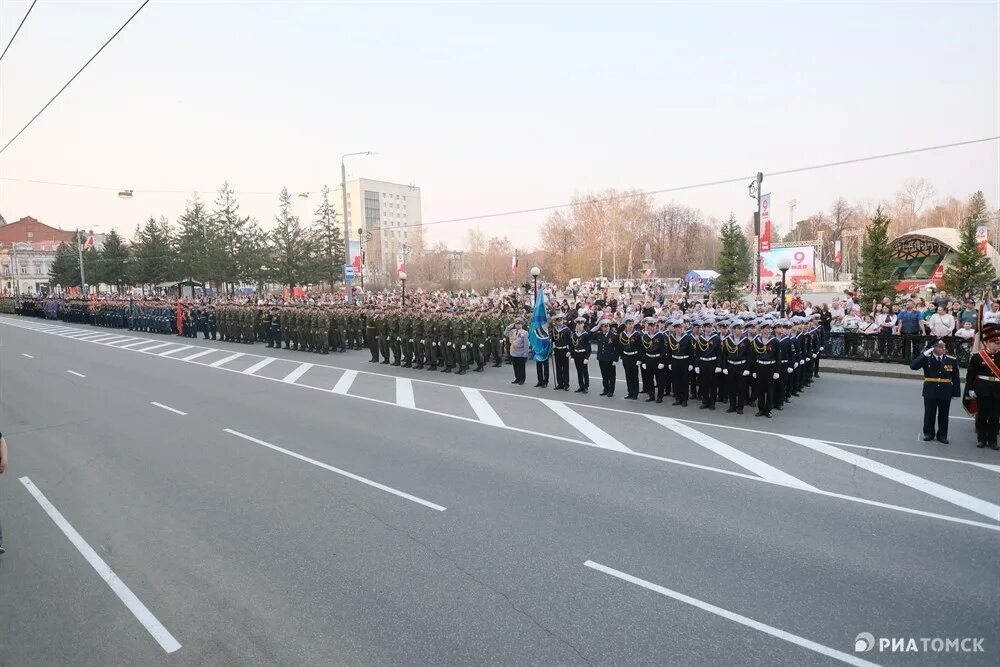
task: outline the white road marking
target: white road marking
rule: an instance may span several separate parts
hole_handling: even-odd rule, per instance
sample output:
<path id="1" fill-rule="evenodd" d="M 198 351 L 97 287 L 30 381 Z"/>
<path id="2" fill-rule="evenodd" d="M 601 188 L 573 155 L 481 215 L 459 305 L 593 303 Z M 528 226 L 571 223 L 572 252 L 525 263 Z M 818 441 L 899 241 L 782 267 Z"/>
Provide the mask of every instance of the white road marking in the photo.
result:
<path id="1" fill-rule="evenodd" d="M 970 417 L 966 417 L 954 415 L 949 415 L 949 418 L 952 419 L 974 421 L 975 419 Z"/>
<path id="2" fill-rule="evenodd" d="M 419 504 L 434 510 L 443 512 L 447 509 L 442 506 L 360 476 L 299 454 L 248 435 L 226 428 L 224 432 L 284 454 L 367 485 Z"/>
<path id="3" fill-rule="evenodd" d="M 796 436 L 782 435 L 784 439 L 827 455 L 927 494 L 1000 522 L 1000 506 L 887 465 L 844 450 L 815 439 Z"/>
<path id="4" fill-rule="evenodd" d="M 119 336 L 112 334 L 103 334 L 93 338 L 88 339 L 89 342 L 103 342 L 107 340 L 119 338 Z"/>
<path id="5" fill-rule="evenodd" d="M 150 404 L 163 409 L 174 413 L 186 417 L 187 413 L 176 409 L 161 403 L 153 401 L 151 401 Z"/>
<path id="6" fill-rule="evenodd" d="M 149 339 L 141 339 L 141 340 L 123 345 L 116 345 L 112 346 L 121 349 L 127 349 L 135 347 L 141 345 L 147 344 L 151 342 Z"/>
<path id="7" fill-rule="evenodd" d="M 859 667 L 877 667 L 876 664 L 801 637 L 775 627 L 672 590 L 588 559 L 583 565 L 589 568 L 609 575 L 667 597 L 785 641 L 841 662 Z"/>
<path id="8" fill-rule="evenodd" d="M 179 352 L 185 351 L 190 349 L 194 346 L 188 345 L 183 345 L 173 349 L 158 353 L 158 356 L 165 357 L 173 354 Z"/>
<path id="9" fill-rule="evenodd" d="M 969 465 L 978 467 L 995 472 L 1000 473 L 1000 465 L 991 464 L 974 461 L 936 456 L 875 447 L 864 445 L 859 445 L 829 441 L 823 440 L 829 444 L 841 447 L 847 447 L 893 454 L 918 458 L 928 459 L 952 463 Z M 918 431 L 917 436 L 922 443 L 922 433 Z"/>
<path id="10" fill-rule="evenodd" d="M 332 391 L 337 394 L 347 395 L 354 381 L 358 374 L 358 371 L 352 370 L 346 370 L 338 380 Z"/>
<path id="11" fill-rule="evenodd" d="M 102 344 L 107 345 L 114 345 L 126 341 L 130 341 L 134 339 L 132 337 L 124 336 L 116 336 L 101 341 Z"/>
<path id="12" fill-rule="evenodd" d="M 401 377 L 397 377 L 395 382 L 396 394 L 396 404 L 404 407 L 411 408 L 415 408 L 415 401 L 413 391 L 413 385 L 410 379 Z"/>
<path id="13" fill-rule="evenodd" d="M 260 361 L 254 364 L 248 368 L 242 371 L 243 374 L 252 375 L 258 371 L 271 363 L 276 360 L 274 357 L 265 357 Z"/>
<path id="14" fill-rule="evenodd" d="M 90 337 L 102 335 L 87 331 L 72 330 L 72 331 L 66 333 L 60 334 L 64 337 L 69 338 L 74 338 L 82 340 L 85 340 Z"/>
<path id="15" fill-rule="evenodd" d="M 479 391 L 473 388 L 462 386 L 461 390 L 473 410 L 481 422 L 497 426 L 504 426 L 503 421 L 495 410 L 486 400 Z"/>
<path id="16" fill-rule="evenodd" d="M 778 483 L 814 491 L 815 487 L 740 450 L 699 431 L 679 422 L 674 419 L 651 414 L 646 414 L 648 418 L 681 436 L 705 448 L 747 470 L 765 479 Z"/>
<path id="17" fill-rule="evenodd" d="M 299 366 L 282 378 L 282 382 L 286 383 L 293 384 L 311 368 L 313 367 L 313 363 L 301 363 Z"/>
<path id="18" fill-rule="evenodd" d="M 170 342 L 164 342 L 166 343 L 161 343 L 148 347 L 140 349 L 137 349 L 138 352 L 145 353 L 168 346 L 174 344 Z"/>
<path id="19" fill-rule="evenodd" d="M 195 353 L 186 357 L 180 358 L 181 361 L 189 362 L 200 357 L 210 354 L 219 350 L 215 349 L 207 349 L 200 352 Z"/>
<path id="20" fill-rule="evenodd" d="M 213 367 L 219 367 L 223 365 L 240 357 L 245 356 L 245 353 L 234 353 L 223 358 L 208 364 L 208 366 Z"/>
<path id="21" fill-rule="evenodd" d="M 82 378 L 86 378 L 86 375 L 76 372 L 72 370 L 67 370 L 67 373 Z"/>
<path id="22" fill-rule="evenodd" d="M 548 407 L 556 414 L 591 440 L 596 446 L 606 449 L 622 452 L 632 452 L 630 449 L 594 424 L 575 412 L 563 403 L 547 399 L 540 399 L 542 403 Z"/>
<path id="23" fill-rule="evenodd" d="M 31 359 L 35 358 L 32 355 L 25 353 L 21 353 L 21 356 Z"/>
<path id="24" fill-rule="evenodd" d="M 21 477 L 20 481 L 69 540 L 122 602 L 157 642 L 166 653 L 170 654 L 180 649 L 181 645 L 107 564 L 81 536 L 28 477 Z"/>

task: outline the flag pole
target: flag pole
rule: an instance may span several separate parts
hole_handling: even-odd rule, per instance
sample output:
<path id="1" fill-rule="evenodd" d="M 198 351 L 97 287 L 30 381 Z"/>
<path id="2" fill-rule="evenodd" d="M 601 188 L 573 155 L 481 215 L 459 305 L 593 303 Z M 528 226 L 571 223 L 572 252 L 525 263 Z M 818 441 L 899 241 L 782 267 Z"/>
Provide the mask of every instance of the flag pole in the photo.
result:
<path id="1" fill-rule="evenodd" d="M 82 253 L 82 245 L 80 239 L 80 235 L 79 228 L 77 228 L 76 233 L 76 237 L 78 248 L 78 254 L 80 271 L 81 285 L 81 294 L 85 294 L 85 282 L 84 267 Z"/>

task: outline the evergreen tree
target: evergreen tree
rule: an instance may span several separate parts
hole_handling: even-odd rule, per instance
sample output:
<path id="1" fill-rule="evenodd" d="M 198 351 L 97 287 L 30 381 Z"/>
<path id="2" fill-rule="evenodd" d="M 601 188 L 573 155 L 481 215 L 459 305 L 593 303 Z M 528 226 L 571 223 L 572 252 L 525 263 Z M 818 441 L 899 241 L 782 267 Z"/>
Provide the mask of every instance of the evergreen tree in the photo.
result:
<path id="1" fill-rule="evenodd" d="M 996 272 L 989 257 L 980 252 L 976 238 L 977 227 L 986 223 L 988 213 L 983 192 L 978 190 L 970 199 L 969 210 L 959 227 L 960 242 L 953 261 L 948 267 L 944 276 L 945 289 L 950 293 L 960 295 L 969 292 L 975 295 L 986 290 L 996 278 Z"/>
<path id="2" fill-rule="evenodd" d="M 312 260 L 312 245 L 307 233 L 302 227 L 300 220 L 292 211 L 291 196 L 285 186 L 280 195 L 280 209 L 276 219 L 277 225 L 271 233 L 270 266 L 270 274 L 275 281 L 292 287 L 309 282 L 309 265 Z"/>
<path id="3" fill-rule="evenodd" d="M 732 213 L 729 218 L 723 225 L 721 229 L 721 247 L 717 261 L 717 270 L 720 275 L 715 281 L 715 293 L 718 300 L 725 301 L 735 301 L 741 298 L 745 286 L 750 277 L 752 261 L 747 239 Z"/>
<path id="4" fill-rule="evenodd" d="M 100 260 L 97 264 L 97 276 L 100 282 L 115 286 L 119 292 L 127 285 L 131 283 L 129 275 L 129 250 L 116 230 L 112 229 L 107 235 L 100 256 Z"/>
<path id="5" fill-rule="evenodd" d="M 212 217 L 212 228 L 211 233 L 219 242 L 212 244 L 214 258 L 212 263 L 218 270 L 218 279 L 229 284 L 230 291 L 234 283 L 248 277 L 247 274 L 260 269 L 249 264 L 249 258 L 241 256 L 240 249 L 244 244 L 244 238 L 250 217 L 240 217 L 238 204 L 235 193 L 226 181 L 218 192 Z"/>
<path id="6" fill-rule="evenodd" d="M 215 227 L 203 203 L 196 193 L 186 204 L 186 208 L 178 220 L 179 224 L 177 235 L 177 270 L 181 277 L 195 279 L 199 281 L 208 281 L 220 279 L 221 272 L 215 264 L 222 253 Z"/>
<path id="7" fill-rule="evenodd" d="M 176 258 L 171 231 L 169 224 L 165 218 L 161 217 L 159 221 L 150 217 L 138 233 L 134 246 L 135 262 L 135 277 L 138 283 L 154 285 L 177 279 Z"/>
<path id="8" fill-rule="evenodd" d="M 73 287 L 80 287 L 80 277 L 78 251 L 73 242 L 64 242 L 59 245 L 56 255 L 49 272 L 50 286 L 60 285 L 64 288 Z"/>
<path id="9" fill-rule="evenodd" d="M 257 221 L 252 219 L 245 227 L 240 243 L 239 250 L 240 263 L 242 267 L 241 274 L 242 280 L 260 285 L 267 281 L 268 269 L 267 265 L 270 254 L 268 234 L 261 228 Z"/>
<path id="10" fill-rule="evenodd" d="M 334 284 L 342 279 L 344 259 L 344 244 L 336 213 L 329 201 L 329 186 L 324 186 L 321 192 L 321 199 L 315 213 L 314 223 L 310 229 L 310 235 L 315 251 L 316 266 L 314 268 L 314 274 L 318 281 L 327 281 L 332 289 Z"/>
<path id="11" fill-rule="evenodd" d="M 898 279 L 898 269 L 892 257 L 888 236 L 890 219 L 879 205 L 865 232 L 865 241 L 862 249 L 860 265 L 855 280 L 855 284 L 865 302 L 877 301 L 885 297 L 893 297 Z"/>

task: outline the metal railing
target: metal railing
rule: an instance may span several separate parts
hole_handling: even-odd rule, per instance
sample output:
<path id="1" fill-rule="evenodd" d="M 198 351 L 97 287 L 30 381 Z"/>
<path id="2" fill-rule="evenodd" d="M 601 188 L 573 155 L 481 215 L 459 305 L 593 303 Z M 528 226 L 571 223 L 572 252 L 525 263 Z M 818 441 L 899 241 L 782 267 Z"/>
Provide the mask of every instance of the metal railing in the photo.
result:
<path id="1" fill-rule="evenodd" d="M 939 337 L 923 335 L 892 335 L 826 332 L 824 358 L 888 363 L 909 364 L 917 354 Z M 948 353 L 958 359 L 960 367 L 967 366 L 971 353 L 972 341 L 956 337 L 944 337 Z"/>

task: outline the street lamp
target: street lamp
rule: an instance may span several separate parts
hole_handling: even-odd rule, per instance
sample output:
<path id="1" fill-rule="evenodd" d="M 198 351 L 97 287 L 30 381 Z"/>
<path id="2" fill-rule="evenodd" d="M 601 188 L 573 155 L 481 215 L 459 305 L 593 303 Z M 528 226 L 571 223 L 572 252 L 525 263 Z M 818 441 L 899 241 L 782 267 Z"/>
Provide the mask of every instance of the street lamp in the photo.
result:
<path id="1" fill-rule="evenodd" d="M 308 193 L 304 192 L 300 192 L 296 197 L 300 200 L 307 200 L 309 195 Z"/>
<path id="2" fill-rule="evenodd" d="M 405 292 L 405 288 L 407 277 L 406 272 L 400 272 L 399 277 L 401 283 L 402 297 L 402 305 L 405 306 L 405 298 L 406 294 Z"/>
<path id="3" fill-rule="evenodd" d="M 133 190 L 122 190 L 118 192 L 118 197 L 122 199 L 133 199 Z"/>
<path id="4" fill-rule="evenodd" d="M 345 159 L 348 157 L 364 155 L 369 156 L 376 154 L 370 151 L 364 151 L 358 152 L 343 154 L 341 160 L 341 176 L 342 206 L 344 231 L 345 265 L 351 264 L 350 257 L 350 231 L 347 207 L 346 184 L 346 174 Z M 345 297 L 348 304 L 353 305 L 353 281 L 346 281 Z"/>
<path id="5" fill-rule="evenodd" d="M 534 284 L 534 298 L 537 302 L 537 289 L 538 277 L 540 274 L 540 270 L 538 266 L 534 266 L 529 270 L 533 278 Z"/>
<path id="6" fill-rule="evenodd" d="M 780 313 L 782 318 L 784 318 L 786 309 L 785 294 L 786 287 L 785 283 L 786 273 L 791 267 L 791 260 L 789 256 L 785 255 L 779 258 L 777 262 L 777 267 L 781 272 L 782 278 L 780 292 Z"/>

